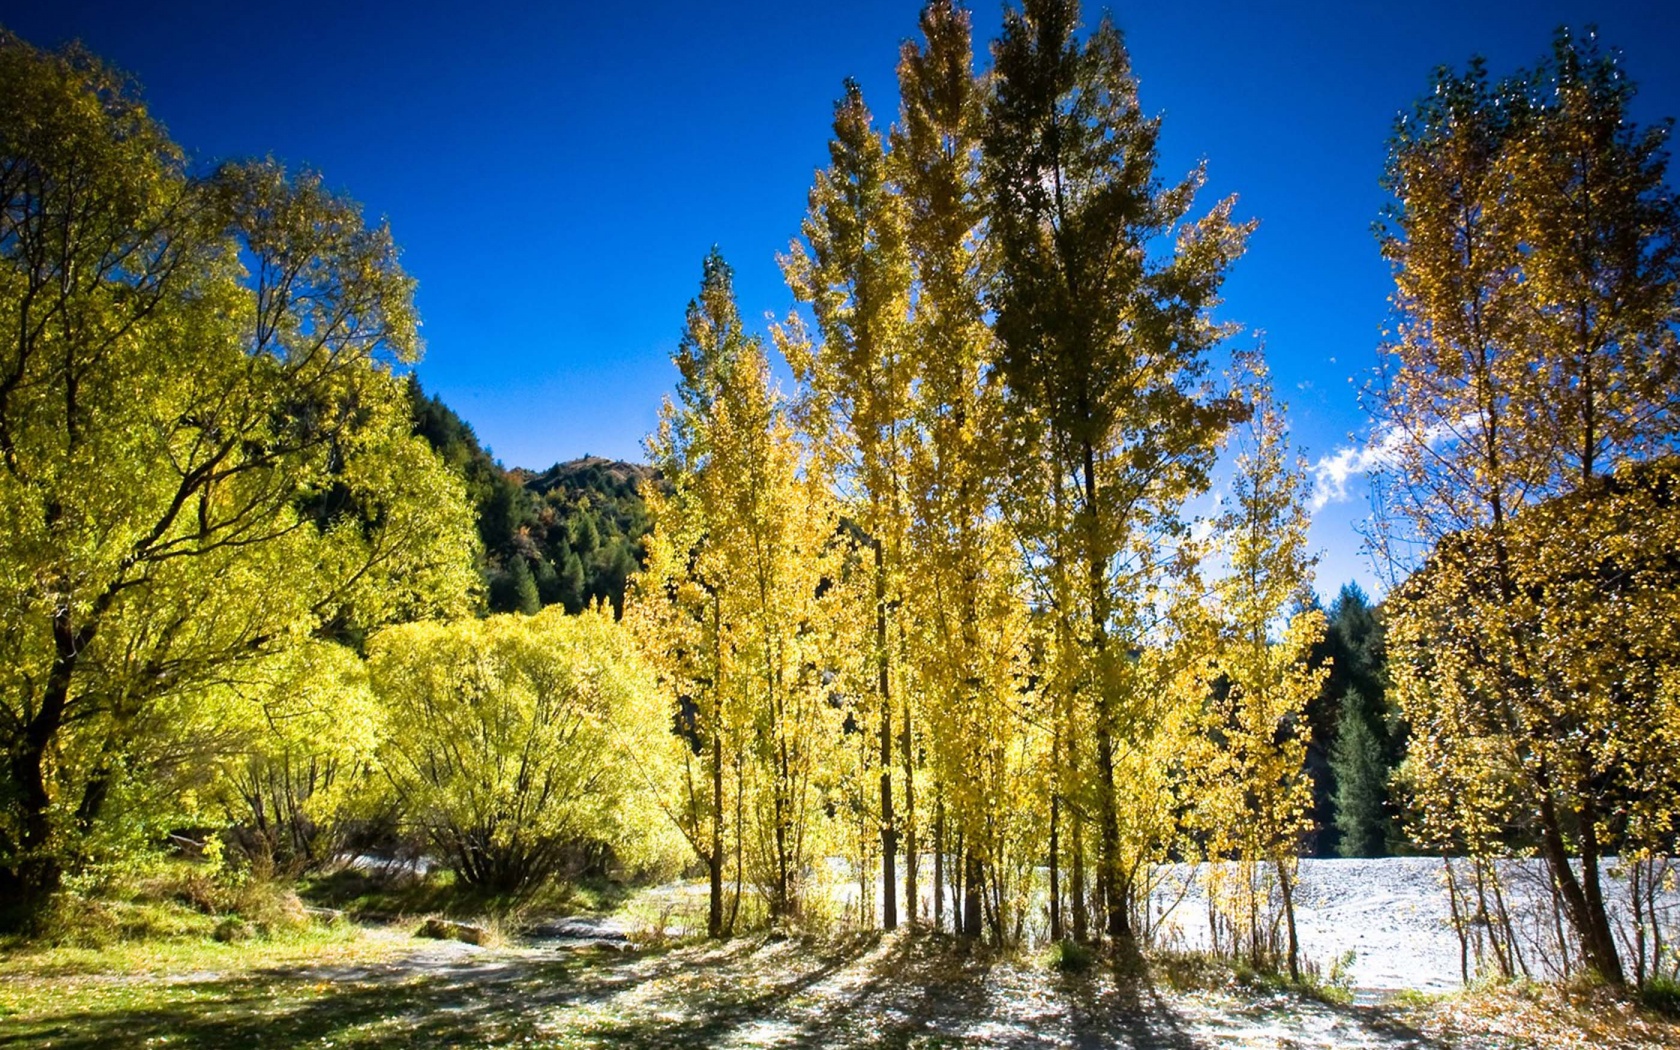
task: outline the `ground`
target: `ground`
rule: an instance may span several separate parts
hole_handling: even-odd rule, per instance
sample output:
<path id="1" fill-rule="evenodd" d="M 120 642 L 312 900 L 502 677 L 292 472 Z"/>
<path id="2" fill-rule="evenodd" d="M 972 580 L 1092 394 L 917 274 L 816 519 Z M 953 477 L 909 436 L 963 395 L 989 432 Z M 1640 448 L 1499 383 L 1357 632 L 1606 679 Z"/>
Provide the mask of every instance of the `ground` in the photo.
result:
<path id="1" fill-rule="evenodd" d="M 1449 1048 L 1680 1047 L 1680 1020 L 1638 1011 L 1604 992 L 1535 985 L 1456 992 L 1458 957 L 1432 861 L 1304 863 L 1301 874 L 1303 954 L 1321 966 L 1354 950 L 1343 986 L 1314 992 L 1240 979 L 1190 953 L 1165 951 L 1120 967 L 1101 961 L 1084 973 L 1058 973 L 1040 951 L 1000 957 L 930 933 L 861 934 L 838 931 L 820 939 L 748 935 L 720 945 L 703 941 L 703 887 L 673 884 L 609 903 L 616 915 L 551 921 L 487 946 L 417 938 L 418 918 L 363 928 L 341 921 L 282 936 L 224 945 L 205 938 L 119 944 L 103 950 L 25 948 L 0 953 L 0 1050 L 15 1047 L 179 1046 L 184 1047 L 532 1046 L 537 1047 L 847 1047 L 1330 1048 Z M 1205 907 L 1193 893 L 1178 900 L 1167 942 L 1194 949 Z"/>
<path id="2" fill-rule="evenodd" d="M 820 941 L 752 936 L 730 942 L 628 950 L 608 940 L 542 940 L 489 947 L 414 939 L 401 929 L 343 935 L 314 952 L 295 947 L 275 958 L 256 943 L 195 959 L 213 968 L 188 969 L 189 956 L 145 960 L 14 956 L 0 964 L 0 1047 L 178 1046 L 183 1047 L 531 1046 L 580 1047 L 1037 1047 L 1196 1048 L 1680 1046 L 1680 1027 L 1591 1002 L 1565 1025 L 1557 1002 L 1518 996 L 1491 1012 L 1457 1000 L 1342 1006 L 1296 993 L 1181 973 L 1169 962 L 1144 963 L 1141 972 L 1119 975 L 1104 965 L 1082 974 L 1058 974 L 1037 958 L 997 959 L 928 934 L 857 935 Z"/>

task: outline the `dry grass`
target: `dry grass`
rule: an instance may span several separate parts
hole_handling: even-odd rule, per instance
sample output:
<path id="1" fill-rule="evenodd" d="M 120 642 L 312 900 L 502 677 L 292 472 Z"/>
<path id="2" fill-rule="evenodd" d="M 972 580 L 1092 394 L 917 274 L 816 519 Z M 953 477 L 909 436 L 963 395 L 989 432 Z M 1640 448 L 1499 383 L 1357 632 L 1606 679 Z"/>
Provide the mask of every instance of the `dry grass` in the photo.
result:
<path id="1" fill-rule="evenodd" d="M 1522 1047 L 1542 1050 L 1680 1047 L 1680 1019 L 1648 1009 L 1603 987 L 1565 987 L 1537 984 L 1517 984 L 1485 987 L 1441 997 L 1407 997 L 1402 1014 L 1422 1032 L 1453 1045 Z"/>

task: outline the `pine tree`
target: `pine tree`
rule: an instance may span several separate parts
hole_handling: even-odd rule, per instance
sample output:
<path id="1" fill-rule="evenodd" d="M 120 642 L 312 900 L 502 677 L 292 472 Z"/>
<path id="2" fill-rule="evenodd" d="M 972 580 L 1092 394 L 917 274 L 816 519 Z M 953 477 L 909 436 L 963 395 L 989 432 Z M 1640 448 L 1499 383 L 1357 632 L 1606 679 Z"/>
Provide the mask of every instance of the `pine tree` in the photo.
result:
<path id="1" fill-rule="evenodd" d="M 1386 784 L 1389 769 L 1381 739 L 1373 728 L 1369 700 L 1359 691 L 1350 689 L 1343 696 L 1339 721 L 1339 730 L 1331 751 L 1331 763 L 1335 779 L 1334 818 L 1340 837 L 1338 852 L 1343 857 L 1376 857 L 1384 855 L 1387 843 Z"/>

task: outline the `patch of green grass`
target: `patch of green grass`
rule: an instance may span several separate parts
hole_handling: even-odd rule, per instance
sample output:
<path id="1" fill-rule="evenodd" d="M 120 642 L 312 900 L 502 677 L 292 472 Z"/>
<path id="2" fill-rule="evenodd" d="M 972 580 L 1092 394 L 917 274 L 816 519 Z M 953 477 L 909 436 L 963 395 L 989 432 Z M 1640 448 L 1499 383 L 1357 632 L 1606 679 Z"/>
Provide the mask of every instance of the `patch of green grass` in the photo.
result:
<path id="1" fill-rule="evenodd" d="M 0 978 L 23 984 L 64 977 L 97 976 L 123 977 L 172 973 L 237 971 L 262 966 L 293 966 L 311 963 L 362 963 L 387 958 L 400 949 L 405 938 L 375 936 L 354 924 L 343 923 L 330 926 L 310 926 L 262 935 L 236 942 L 215 941 L 212 930 L 193 936 L 120 940 L 98 945 L 37 943 L 0 949 Z"/>
<path id="2" fill-rule="evenodd" d="M 441 868 L 420 876 L 405 874 L 388 875 L 349 868 L 304 880 L 298 889 L 303 899 L 316 906 L 340 910 L 358 919 L 386 922 L 404 921 L 415 916 L 441 916 L 456 920 L 492 923 L 507 929 L 516 929 L 532 917 L 585 913 L 604 913 L 617 909 L 633 896 L 637 888 L 606 879 L 590 879 L 573 882 L 554 881 L 517 895 L 486 892 L 459 883 L 451 872 Z"/>
<path id="3" fill-rule="evenodd" d="M 1680 1018 L 1680 980 L 1670 977 L 1657 977 L 1649 980 L 1639 992 L 1639 1000 L 1644 1007 L 1654 1012 L 1675 1018 Z"/>
<path id="4" fill-rule="evenodd" d="M 1045 965 L 1052 970 L 1064 973 L 1082 973 L 1088 971 L 1096 961 L 1097 953 L 1090 947 L 1069 939 L 1064 939 L 1051 945 L 1045 955 Z"/>

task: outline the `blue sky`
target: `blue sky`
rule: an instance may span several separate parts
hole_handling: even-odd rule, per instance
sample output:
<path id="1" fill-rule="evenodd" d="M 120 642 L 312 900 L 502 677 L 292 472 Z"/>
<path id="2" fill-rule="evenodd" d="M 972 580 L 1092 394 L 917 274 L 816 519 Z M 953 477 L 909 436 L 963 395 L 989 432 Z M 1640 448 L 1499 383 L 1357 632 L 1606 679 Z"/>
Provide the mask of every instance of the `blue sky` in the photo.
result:
<path id="1" fill-rule="evenodd" d="M 43 47 L 75 38 L 137 77 L 154 112 L 199 161 L 271 154 L 292 165 L 309 165 L 391 224 L 418 285 L 427 351 L 419 376 L 469 421 L 504 464 L 539 467 L 587 453 L 634 459 L 676 374 L 669 360 L 707 248 L 716 242 L 734 266 L 743 313 L 753 319 L 793 305 L 774 261 L 798 229 L 813 171 L 825 162 L 831 107 L 845 76 L 856 76 L 882 124 L 895 114 L 898 42 L 915 34 L 918 0 L 855 0 L 842 4 L 466 4 L 382 2 L 308 5 L 0 0 L 0 23 Z M 1370 231 L 1384 200 L 1378 182 L 1392 118 L 1427 89 L 1431 68 L 1485 54 L 1496 74 L 1539 61 L 1556 26 L 1597 24 L 1642 87 L 1635 111 L 1642 123 L 1680 114 L 1680 5 L 1655 2 L 1219 2 L 1182 5 L 1132 3 L 1111 8 L 1132 52 L 1145 108 L 1163 114 L 1162 171 L 1171 178 L 1206 158 L 1210 179 L 1204 202 L 1237 192 L 1238 214 L 1261 220 L 1248 252 L 1231 273 L 1222 315 L 1261 335 L 1297 441 L 1315 463 L 1359 447 L 1366 427 L 1356 391 L 1374 365 L 1391 280 Z M 1314 518 L 1322 592 L 1352 578 L 1376 581 L 1358 548 L 1365 492 L 1355 476 Z M 1001 4 L 975 4 L 977 37 L 989 41 L 1001 20 Z"/>

